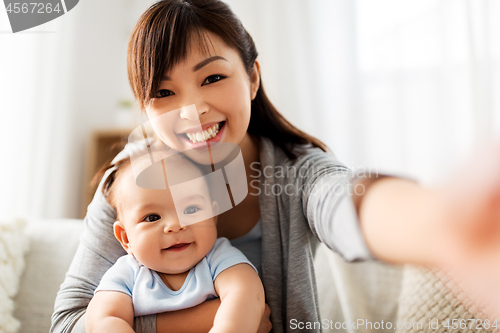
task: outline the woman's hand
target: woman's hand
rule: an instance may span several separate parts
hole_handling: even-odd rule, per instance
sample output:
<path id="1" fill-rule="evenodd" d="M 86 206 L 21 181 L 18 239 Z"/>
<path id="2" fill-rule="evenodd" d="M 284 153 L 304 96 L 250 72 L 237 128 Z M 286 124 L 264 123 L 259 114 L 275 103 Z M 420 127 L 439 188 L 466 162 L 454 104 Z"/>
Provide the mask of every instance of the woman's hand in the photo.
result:
<path id="1" fill-rule="evenodd" d="M 360 223 L 368 246 L 375 257 L 382 260 L 399 264 L 417 264 L 437 267 L 445 270 L 479 306 L 483 303 L 491 305 L 493 311 L 500 313 L 500 248 L 500 145 L 476 153 L 466 166 L 441 185 L 433 188 L 426 188 L 408 180 L 396 178 L 386 178 L 375 181 L 362 197 L 359 206 Z M 500 315 L 494 319 L 500 319 Z"/>
<path id="2" fill-rule="evenodd" d="M 489 148 L 477 153 L 452 179 L 442 186 L 440 193 L 443 199 L 445 209 L 446 221 L 445 227 L 449 229 L 450 235 L 458 241 L 455 251 L 461 251 L 464 259 L 471 256 L 477 256 L 481 257 L 495 254 L 500 256 L 500 145 L 495 148 Z"/>
<path id="3" fill-rule="evenodd" d="M 497 312 L 494 319 L 500 319 L 500 283 L 500 146 L 482 149 L 449 181 L 442 186 L 438 191 L 443 210 L 443 239 L 441 257 L 442 265 L 449 273 L 478 304 L 484 304 L 492 309 L 486 311 L 492 313 Z"/>

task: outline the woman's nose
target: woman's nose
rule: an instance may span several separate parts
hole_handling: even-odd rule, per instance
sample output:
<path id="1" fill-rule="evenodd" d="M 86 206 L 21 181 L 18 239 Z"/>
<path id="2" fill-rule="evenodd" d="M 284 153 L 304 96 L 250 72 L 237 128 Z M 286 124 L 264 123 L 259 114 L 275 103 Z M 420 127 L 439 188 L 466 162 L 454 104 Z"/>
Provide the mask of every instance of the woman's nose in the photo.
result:
<path id="1" fill-rule="evenodd" d="M 180 109 L 180 118 L 192 121 L 198 121 L 201 115 L 207 112 L 208 110 L 208 106 L 204 103 L 199 103 L 197 104 L 193 104 L 186 106 L 185 106 Z"/>

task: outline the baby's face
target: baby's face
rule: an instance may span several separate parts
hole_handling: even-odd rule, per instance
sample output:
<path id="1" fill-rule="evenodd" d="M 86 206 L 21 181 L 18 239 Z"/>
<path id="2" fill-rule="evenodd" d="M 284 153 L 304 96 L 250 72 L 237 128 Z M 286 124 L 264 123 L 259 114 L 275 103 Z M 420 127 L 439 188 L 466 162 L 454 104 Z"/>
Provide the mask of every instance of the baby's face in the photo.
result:
<path id="1" fill-rule="evenodd" d="M 189 188 L 183 193 L 176 193 L 176 208 L 170 190 L 159 190 L 145 189 L 136 185 L 132 172 L 128 169 L 119 177 L 119 181 L 116 185 L 115 198 L 120 219 L 115 224 L 115 235 L 129 254 L 134 255 L 138 261 L 150 269 L 167 274 L 176 274 L 188 271 L 198 263 L 211 249 L 215 243 L 217 236 L 216 224 L 217 204 L 211 201 L 207 185 L 203 180 L 191 182 Z M 189 220 L 196 223 L 190 224 Z M 182 226 L 179 220 L 181 216 Z"/>

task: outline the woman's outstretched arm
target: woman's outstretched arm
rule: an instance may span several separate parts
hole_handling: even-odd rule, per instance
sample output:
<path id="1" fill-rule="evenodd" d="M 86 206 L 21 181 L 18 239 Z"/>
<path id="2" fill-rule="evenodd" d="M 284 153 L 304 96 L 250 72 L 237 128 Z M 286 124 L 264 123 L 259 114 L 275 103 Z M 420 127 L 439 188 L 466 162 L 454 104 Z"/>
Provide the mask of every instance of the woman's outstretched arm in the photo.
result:
<path id="1" fill-rule="evenodd" d="M 454 265 L 454 258 L 459 258 L 463 263 L 466 258 L 478 261 L 486 252 L 500 256 L 500 149 L 492 147 L 479 152 L 456 174 L 441 184 L 431 187 L 425 187 L 407 180 L 395 178 L 386 178 L 372 182 L 363 196 L 354 200 L 358 210 L 362 230 L 369 248 L 376 257 L 393 263 L 410 263 L 440 266 Z"/>
<path id="2" fill-rule="evenodd" d="M 359 182 L 357 186 L 364 186 L 366 192 L 361 196 L 354 195 L 353 199 L 361 225 L 361 229 L 371 253 L 378 259 L 397 264 L 403 264 L 408 263 L 426 265 L 433 265 L 438 264 L 438 254 L 441 247 L 440 243 L 445 235 L 442 220 L 443 208 L 437 191 L 422 186 L 415 182 L 405 179 L 393 177 L 385 177 L 381 179 L 367 179 Z"/>
<path id="3" fill-rule="evenodd" d="M 362 198 L 357 198 L 357 205 L 362 230 L 369 248 L 376 258 L 395 263 L 407 263 L 427 265 L 443 269 L 458 282 L 467 294 L 493 318 L 497 319 L 500 314 L 500 302 L 497 296 L 500 291 L 498 284 L 500 277 L 500 192 L 500 145 L 496 147 L 481 148 L 466 165 L 453 176 L 444 182 L 433 187 L 425 187 L 406 180 L 394 178 L 381 179 L 372 183 Z"/>
<path id="4" fill-rule="evenodd" d="M 311 229 L 315 235 L 331 249 L 339 253 L 345 260 L 354 261 L 374 258 L 394 263 L 418 264 L 437 267 L 447 271 L 464 286 L 481 296 L 474 296 L 477 302 L 488 302 L 500 312 L 500 300 L 491 298 L 500 292 L 498 281 L 500 277 L 500 200 L 500 148 L 498 145 L 476 154 L 468 164 L 446 181 L 431 187 L 427 187 L 403 178 L 368 175 L 364 177 L 356 177 L 333 157 L 323 153 L 310 154 L 307 159 L 307 172 L 304 177 L 297 179 L 303 191 L 302 203 Z"/>
<path id="5" fill-rule="evenodd" d="M 474 252 L 488 245 L 492 249 L 500 246 L 500 171 L 500 150 L 496 148 L 478 154 L 470 163 L 449 180 L 433 187 L 426 187 L 408 179 L 370 174 L 363 177 L 357 177 L 331 155 L 320 152 L 310 154 L 296 163 L 295 169 L 308 169 L 307 173 L 294 179 L 303 190 L 302 203 L 311 229 L 320 240 L 348 261 L 364 260 L 374 258 L 394 263 L 409 263 L 429 265 L 443 265 L 454 257 Z"/>

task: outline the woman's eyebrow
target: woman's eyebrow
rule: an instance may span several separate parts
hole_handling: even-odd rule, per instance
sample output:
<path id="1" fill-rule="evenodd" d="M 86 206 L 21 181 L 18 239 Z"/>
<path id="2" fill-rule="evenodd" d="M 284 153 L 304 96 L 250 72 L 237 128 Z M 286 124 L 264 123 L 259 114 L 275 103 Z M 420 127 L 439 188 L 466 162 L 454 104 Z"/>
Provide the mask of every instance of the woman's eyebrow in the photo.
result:
<path id="1" fill-rule="evenodd" d="M 193 72 L 195 72 L 199 70 L 210 63 L 214 61 L 221 60 L 228 61 L 228 60 L 221 56 L 213 56 L 211 57 L 206 59 L 202 61 L 193 67 Z M 171 78 L 167 75 L 164 75 L 162 79 L 162 81 L 169 81 L 170 79 Z"/>
<path id="2" fill-rule="evenodd" d="M 220 60 L 229 61 L 221 56 L 213 56 L 211 57 L 206 59 L 202 61 L 193 67 L 193 72 L 195 72 L 199 70 L 210 63 L 217 60 Z"/>

